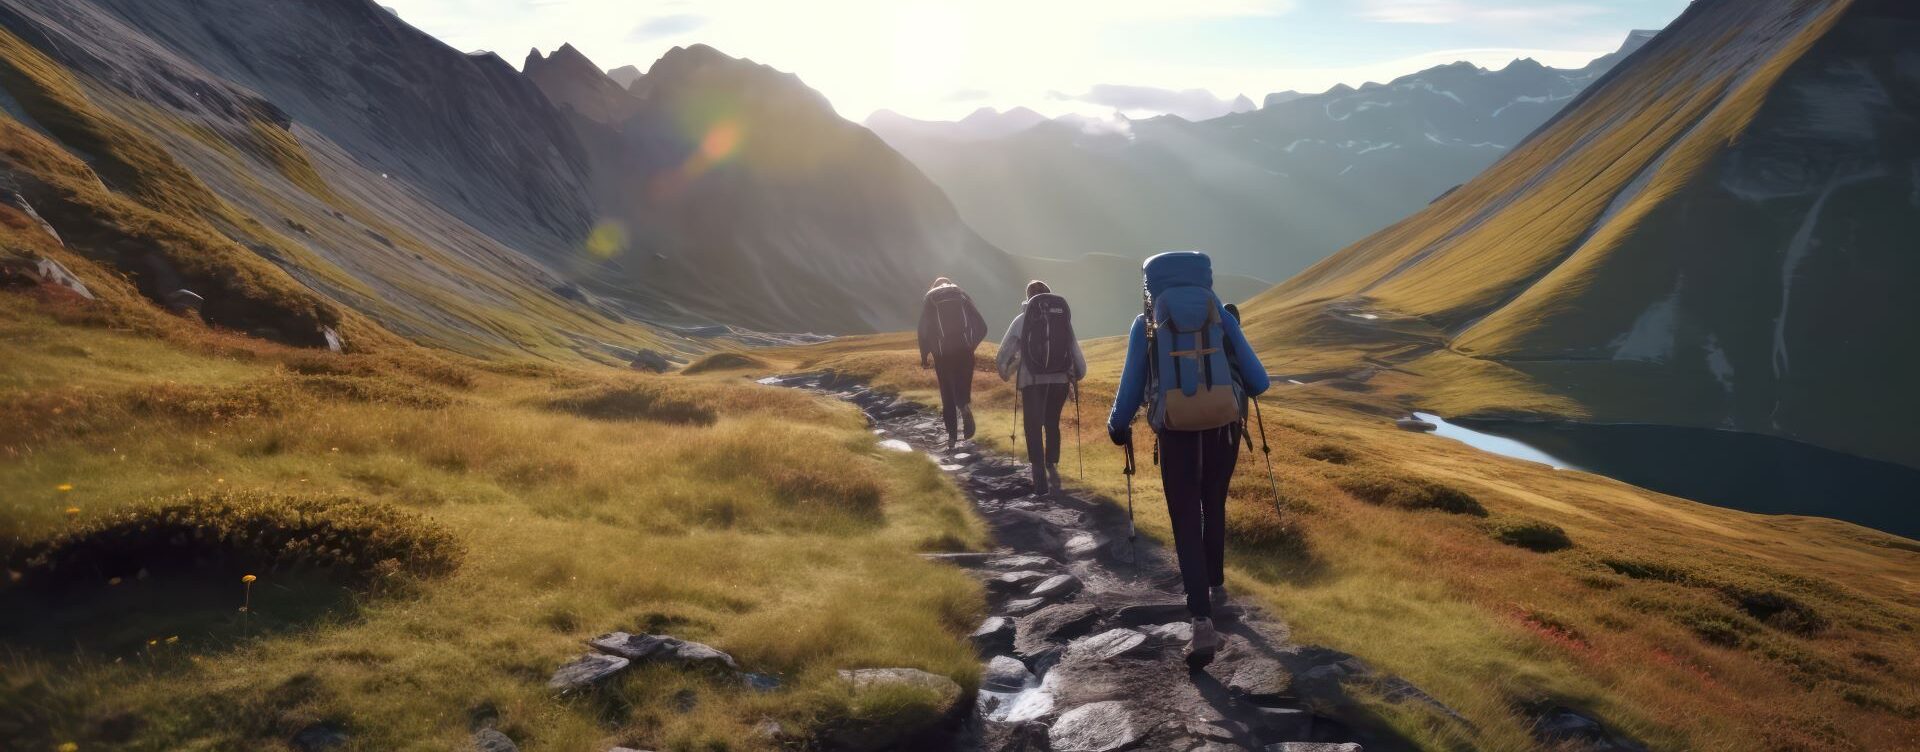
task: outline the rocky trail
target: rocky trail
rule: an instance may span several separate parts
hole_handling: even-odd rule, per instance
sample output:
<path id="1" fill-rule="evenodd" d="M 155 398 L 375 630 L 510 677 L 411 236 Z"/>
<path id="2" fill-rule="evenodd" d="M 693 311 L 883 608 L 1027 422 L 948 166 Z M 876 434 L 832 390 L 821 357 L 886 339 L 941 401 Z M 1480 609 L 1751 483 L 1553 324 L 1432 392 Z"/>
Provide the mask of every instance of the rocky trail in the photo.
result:
<path id="1" fill-rule="evenodd" d="M 939 418 L 923 407 L 830 372 L 764 378 L 761 383 L 803 389 L 852 402 L 864 410 L 882 447 L 925 453 L 954 479 L 990 526 L 997 548 L 992 552 L 927 555 L 967 569 L 985 582 L 991 615 L 972 636 L 984 664 L 982 685 L 970 709 L 961 708 L 945 742 L 953 750 L 1096 752 L 1127 749 L 1322 752 L 1400 748 L 1400 740 L 1372 737 L 1332 716 L 1355 712 L 1343 688 L 1363 684 L 1395 701 L 1427 703 L 1452 716 L 1429 696 L 1400 680 L 1377 674 L 1357 659 L 1339 652 L 1293 644 L 1282 621 L 1243 603 L 1216 617 L 1225 642 L 1216 661 L 1202 671 L 1188 672 L 1181 650 L 1191 631 L 1171 553 L 1144 537 L 1130 545 L 1125 506 L 1079 492 L 1033 497 L 1025 464 L 966 443 L 948 452 Z M 1158 496 L 1136 499 L 1135 504 L 1162 504 Z"/>

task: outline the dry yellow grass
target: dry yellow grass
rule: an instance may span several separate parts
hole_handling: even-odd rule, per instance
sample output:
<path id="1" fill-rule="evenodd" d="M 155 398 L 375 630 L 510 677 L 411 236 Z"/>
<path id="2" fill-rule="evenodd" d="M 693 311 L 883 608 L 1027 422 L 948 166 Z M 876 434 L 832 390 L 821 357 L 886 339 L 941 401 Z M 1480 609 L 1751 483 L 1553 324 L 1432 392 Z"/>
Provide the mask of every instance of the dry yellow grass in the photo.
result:
<path id="1" fill-rule="evenodd" d="M 161 337 L 55 320 L 35 298 L 0 292 L 0 386 L 8 437 L 0 452 L 0 530 L 8 550 L 146 500 L 229 491 L 346 498 L 395 506 L 452 533 L 466 552 L 457 571 L 395 592 L 331 592 L 299 577 L 260 573 L 251 620 L 239 618 L 240 572 L 132 580 L 66 591 L 61 611 L 10 610 L 0 682 L 0 731 L 23 746 L 146 749 L 276 749 L 313 722 L 336 724 L 367 749 L 444 749 L 460 744 L 472 716 L 491 715 L 528 750 L 579 750 L 618 743 L 656 749 L 763 749 L 771 744 L 752 729 L 767 717 L 800 734 L 876 714 L 900 717 L 923 711 L 911 697 L 900 707 L 855 702 L 833 675 L 847 666 L 917 666 L 973 684 L 978 668 L 964 637 L 984 608 L 976 585 L 956 570 L 920 560 L 917 551 L 982 545 L 985 533 L 957 493 L 923 457 L 879 453 L 852 408 L 726 376 L 655 376 L 543 366 L 471 366 L 420 350 L 347 357 L 262 345 L 228 351 L 212 346 L 224 336 L 190 328 Z M 719 678 L 643 669 L 587 699 L 553 700 L 543 687 L 548 672 L 583 649 L 582 639 L 614 629 L 668 632 L 728 649 L 749 669 L 782 676 L 783 690 L 761 695 Z M 665 404 L 701 406 L 710 420 L 664 420 L 647 410 L 576 414 L 580 395 L 671 395 Z M 66 625 L 59 640 L 17 622 L 37 616 Z"/>
<path id="2" fill-rule="evenodd" d="M 1893 749 L 1920 746 L 1920 654 L 1913 636 L 1920 623 L 1920 544 L 1827 519 L 1753 515 L 1661 495 L 1599 477 L 1493 456 L 1441 438 L 1398 431 L 1387 420 L 1413 404 L 1502 404 L 1517 412 L 1562 409 L 1515 371 L 1442 352 L 1366 381 L 1278 387 L 1263 401 L 1285 516 L 1276 514 L 1258 453 L 1242 453 L 1229 510 L 1229 585 L 1281 613 L 1300 640 L 1349 651 L 1422 687 L 1466 717 L 1463 725 L 1408 705 L 1369 701 L 1382 722 L 1428 749 L 1533 750 L 1529 713 L 1555 703 L 1583 708 L 1658 749 Z M 911 338 L 886 334 L 760 355 L 780 368 L 838 368 L 934 402 L 931 375 L 917 368 Z M 1365 366 L 1364 356 L 1406 346 L 1402 338 L 1358 343 L 1321 335 L 1323 325 L 1290 318 L 1260 329 L 1256 345 L 1275 373 Z M 1086 487 L 1115 499 L 1125 498 L 1118 450 L 1106 443 L 1103 428 L 1123 343 L 1101 339 L 1086 344 L 1092 371 L 1082 405 L 1088 456 Z M 1488 517 L 1380 505 L 1353 495 L 1383 475 L 1459 489 L 1487 510 Z M 978 375 L 982 440 L 1007 450 L 1009 394 L 991 374 Z M 1165 540 L 1170 530 L 1151 468 L 1135 484 L 1142 531 Z M 1515 528 L 1558 527 L 1571 545 L 1545 554 L 1512 543 Z"/>

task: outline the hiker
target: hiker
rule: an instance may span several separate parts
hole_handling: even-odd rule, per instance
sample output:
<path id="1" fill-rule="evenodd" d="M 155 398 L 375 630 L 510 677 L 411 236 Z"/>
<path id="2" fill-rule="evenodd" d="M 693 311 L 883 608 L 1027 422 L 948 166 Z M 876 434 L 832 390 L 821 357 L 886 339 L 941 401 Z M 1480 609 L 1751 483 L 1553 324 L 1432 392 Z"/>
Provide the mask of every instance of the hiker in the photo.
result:
<path id="1" fill-rule="evenodd" d="M 976 349 L 986 335 L 986 324 L 970 297 L 947 277 L 939 277 L 925 296 L 917 334 L 922 368 L 934 368 L 942 403 L 942 415 L 948 436 L 947 449 L 951 450 L 961 437 L 971 440 L 975 433 L 975 422 L 970 405 Z"/>
<path id="2" fill-rule="evenodd" d="M 1110 440 L 1131 450 L 1133 418 L 1144 404 L 1158 443 L 1156 447 L 1193 634 L 1186 651 L 1187 663 L 1197 669 L 1211 662 L 1220 645 L 1212 616 L 1228 602 L 1224 586 L 1225 504 L 1246 416 L 1244 400 L 1268 390 L 1269 377 L 1238 325 L 1213 292 L 1210 258 L 1199 252 L 1170 252 L 1151 257 L 1143 266 L 1145 285 L 1144 313 L 1133 322 L 1121 380 L 1108 421 Z"/>
<path id="3" fill-rule="evenodd" d="M 1021 313 L 1014 318 L 1000 344 L 997 363 L 1001 379 L 1014 381 L 1022 405 L 1021 414 L 1036 497 L 1063 489 L 1058 469 L 1061 453 L 1060 419 L 1068 398 L 1086 372 L 1085 359 L 1072 327 L 1070 309 L 1065 299 L 1051 291 L 1047 283 L 1037 280 L 1028 283 Z"/>

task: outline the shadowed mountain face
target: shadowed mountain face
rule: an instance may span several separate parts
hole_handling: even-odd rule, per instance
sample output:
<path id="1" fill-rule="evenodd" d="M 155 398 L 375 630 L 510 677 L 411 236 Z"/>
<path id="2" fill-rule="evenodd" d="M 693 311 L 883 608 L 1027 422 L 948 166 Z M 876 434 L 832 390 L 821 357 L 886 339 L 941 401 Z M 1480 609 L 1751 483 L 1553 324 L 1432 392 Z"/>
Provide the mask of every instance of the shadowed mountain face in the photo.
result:
<path id="1" fill-rule="evenodd" d="M 1913 244 L 1920 225 L 1920 7 L 1895 1 L 1700 0 L 1662 36 L 1590 90 L 1515 153 L 1433 207 L 1340 253 L 1260 299 L 1262 309 L 1303 314 L 1324 302 L 1421 318 L 1458 352 L 1506 365 L 1548 390 L 1574 398 L 1595 420 L 1714 427 L 1778 435 L 1881 459 L 1920 466 L 1920 446 L 1909 433 L 1920 402 L 1911 385 L 1920 355 L 1906 345 L 1920 316 L 1920 297 L 1909 293 L 1920 272 Z"/>
<path id="2" fill-rule="evenodd" d="M 524 75 L 491 53 L 459 53 L 366 0 L 0 0 L 0 27 L 45 58 L 103 116 L 150 139 L 225 205 L 193 207 L 190 219 L 251 248 L 323 294 L 366 312 L 397 332 L 470 351 L 559 348 L 610 351 L 655 341 L 656 326 L 721 322 L 785 331 L 852 332 L 904 327 L 918 314 L 917 296 L 942 273 L 980 286 L 1016 284 L 1005 256 L 966 228 L 936 186 L 870 133 L 835 116 L 824 100 L 793 77 L 701 47 L 674 51 L 623 88 L 570 46 L 528 59 Z M 9 85 L 8 111 L 82 155 L 90 148 L 86 131 L 30 93 Z M 122 190 L 111 170 L 101 170 L 110 187 Z"/>
<path id="3" fill-rule="evenodd" d="M 960 124 L 901 123 L 900 117 L 877 113 L 868 124 L 917 164 L 952 197 L 964 218 L 992 242 L 1014 254 L 1068 258 L 1091 252 L 1141 257 L 1176 247 L 1208 250 L 1225 271 L 1279 280 L 1419 208 L 1504 155 L 1594 80 L 1650 37 L 1637 31 L 1620 51 L 1577 70 L 1552 69 L 1526 59 L 1494 72 L 1459 63 L 1356 89 L 1343 86 L 1319 95 L 1273 94 L 1262 109 L 1192 123 L 1175 117 L 1109 122 L 1066 117 L 995 139 L 958 137 Z"/>

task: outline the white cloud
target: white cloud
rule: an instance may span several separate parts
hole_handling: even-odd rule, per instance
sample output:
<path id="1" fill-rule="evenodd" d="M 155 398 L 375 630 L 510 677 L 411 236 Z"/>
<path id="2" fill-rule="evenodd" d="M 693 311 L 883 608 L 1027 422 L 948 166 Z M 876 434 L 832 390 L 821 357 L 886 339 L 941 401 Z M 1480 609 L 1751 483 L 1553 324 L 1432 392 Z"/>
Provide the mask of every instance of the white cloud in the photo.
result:
<path id="1" fill-rule="evenodd" d="M 1525 24 L 1576 22 L 1581 18 L 1607 13 L 1606 8 L 1585 4 L 1555 3 L 1547 4 L 1520 2 L 1497 3 L 1463 0 L 1363 0 L 1361 15 L 1370 20 L 1387 23 L 1418 24 L 1465 24 L 1470 23 Z"/>

